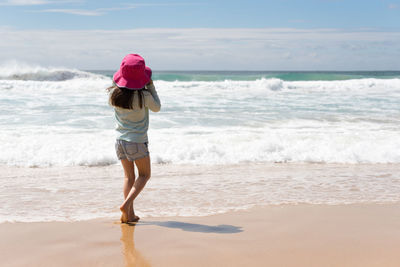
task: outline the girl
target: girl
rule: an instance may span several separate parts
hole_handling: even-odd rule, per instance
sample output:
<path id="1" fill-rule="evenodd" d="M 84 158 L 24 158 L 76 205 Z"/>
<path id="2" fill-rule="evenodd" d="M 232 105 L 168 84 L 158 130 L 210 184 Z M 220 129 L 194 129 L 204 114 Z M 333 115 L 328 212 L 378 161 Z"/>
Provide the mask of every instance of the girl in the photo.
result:
<path id="1" fill-rule="evenodd" d="M 133 202 L 144 187 L 151 175 L 151 167 L 148 146 L 148 139 L 147 132 L 149 124 L 149 109 L 154 112 L 158 112 L 161 106 L 160 101 L 151 78 L 152 72 L 150 68 L 146 66 L 143 58 L 137 54 L 129 54 L 123 59 L 119 70 L 114 74 L 113 79 L 114 85 L 109 88 L 109 102 L 114 108 L 117 127 L 117 138 L 115 146 L 116 153 L 123 166 L 125 177 L 123 191 L 125 200 L 120 207 L 122 213 L 121 218 L 121 223 L 136 222 L 140 219 L 135 215 Z M 134 163 L 138 170 L 138 177 L 135 181 L 135 172 Z"/>

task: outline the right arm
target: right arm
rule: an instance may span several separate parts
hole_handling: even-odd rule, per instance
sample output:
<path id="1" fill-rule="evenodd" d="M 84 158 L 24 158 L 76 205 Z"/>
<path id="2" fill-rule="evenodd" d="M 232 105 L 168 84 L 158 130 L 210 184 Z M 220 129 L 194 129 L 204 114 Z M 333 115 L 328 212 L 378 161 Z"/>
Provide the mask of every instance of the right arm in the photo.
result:
<path id="1" fill-rule="evenodd" d="M 155 89 L 155 87 L 151 79 L 150 81 L 146 86 L 147 92 L 145 89 L 143 92 L 145 103 L 145 107 L 148 107 L 151 111 L 156 112 L 160 111 L 161 105 L 161 103 L 157 93 Z"/>

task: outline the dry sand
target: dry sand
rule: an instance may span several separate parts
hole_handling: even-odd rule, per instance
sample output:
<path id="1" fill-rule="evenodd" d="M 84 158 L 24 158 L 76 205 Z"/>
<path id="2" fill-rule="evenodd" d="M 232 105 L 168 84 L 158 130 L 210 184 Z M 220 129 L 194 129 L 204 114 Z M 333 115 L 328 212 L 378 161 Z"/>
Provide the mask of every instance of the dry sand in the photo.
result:
<path id="1" fill-rule="evenodd" d="M 142 218 L 141 222 L 134 226 L 119 223 L 110 219 L 78 222 L 19 223 L 0 223 L 0 258 L 1 266 L 208 266 L 379 266 L 400 266 L 400 204 L 389 205 L 367 204 L 365 205 L 292 205 L 257 207 L 250 210 L 203 217 L 186 217 Z"/>

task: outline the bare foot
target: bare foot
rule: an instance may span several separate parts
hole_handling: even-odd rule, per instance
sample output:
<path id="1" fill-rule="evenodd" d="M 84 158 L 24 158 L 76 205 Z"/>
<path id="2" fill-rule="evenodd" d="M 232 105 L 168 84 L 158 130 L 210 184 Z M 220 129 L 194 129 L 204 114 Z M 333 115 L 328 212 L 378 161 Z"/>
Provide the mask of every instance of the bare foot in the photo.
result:
<path id="1" fill-rule="evenodd" d="M 135 212 L 134 214 L 133 204 L 134 203 L 132 203 L 129 208 L 128 217 L 128 221 L 130 221 L 133 217 L 134 219 Z"/>
<path id="2" fill-rule="evenodd" d="M 134 223 L 139 221 L 140 219 L 140 217 L 135 215 L 134 217 L 129 220 L 128 219 L 128 223 Z"/>
<path id="3" fill-rule="evenodd" d="M 122 212 L 121 219 L 121 223 L 127 223 L 129 219 L 128 212 L 129 214 L 129 210 L 125 209 L 127 208 L 122 205 L 120 208 L 121 212 Z"/>
<path id="4" fill-rule="evenodd" d="M 132 202 L 129 208 L 128 215 L 128 222 L 136 222 L 140 219 L 137 215 L 136 217 L 133 206 L 133 202 Z"/>
<path id="5" fill-rule="evenodd" d="M 129 210 L 128 217 L 128 222 L 137 222 L 140 218 L 137 216 L 136 216 L 133 208 L 133 204 L 132 204 Z"/>

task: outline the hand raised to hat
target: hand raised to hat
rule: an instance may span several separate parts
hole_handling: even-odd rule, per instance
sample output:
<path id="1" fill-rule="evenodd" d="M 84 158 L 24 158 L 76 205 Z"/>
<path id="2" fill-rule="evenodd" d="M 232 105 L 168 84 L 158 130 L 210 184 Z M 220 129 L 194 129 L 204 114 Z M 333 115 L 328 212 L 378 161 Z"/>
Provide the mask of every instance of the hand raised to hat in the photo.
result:
<path id="1" fill-rule="evenodd" d="M 150 80 L 146 85 L 146 87 L 148 86 L 152 86 L 153 84 L 153 82 L 151 78 Z M 146 88 L 146 89 L 147 89 L 148 88 Z"/>

